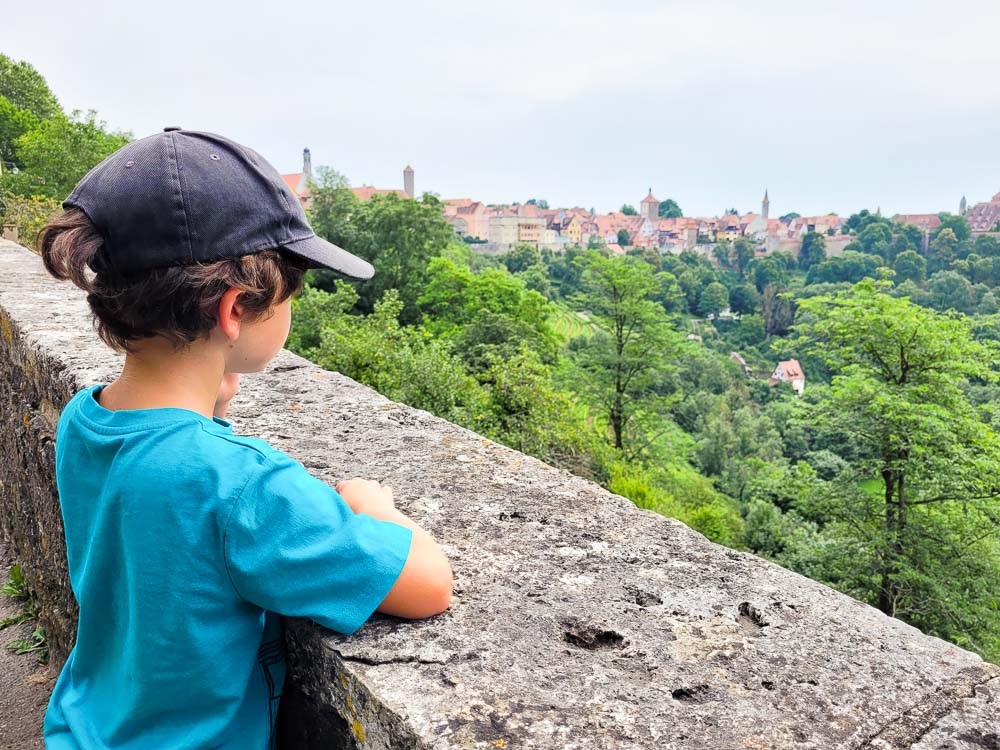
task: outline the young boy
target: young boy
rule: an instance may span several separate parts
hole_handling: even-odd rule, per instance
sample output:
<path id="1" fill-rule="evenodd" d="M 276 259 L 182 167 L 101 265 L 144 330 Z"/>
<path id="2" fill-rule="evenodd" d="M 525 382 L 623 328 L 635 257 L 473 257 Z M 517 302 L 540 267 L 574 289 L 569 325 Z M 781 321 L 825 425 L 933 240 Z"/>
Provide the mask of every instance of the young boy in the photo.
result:
<path id="1" fill-rule="evenodd" d="M 262 440 L 236 435 L 224 417 L 241 373 L 260 372 L 281 349 L 289 333 L 291 297 L 300 291 L 305 270 L 324 266 L 356 278 L 370 278 L 370 264 L 315 236 L 297 199 L 274 168 L 253 150 L 211 133 L 168 128 L 127 145 L 88 172 L 63 203 L 64 213 L 45 226 L 38 241 L 46 269 L 58 279 L 70 279 L 86 291 L 99 337 L 126 356 L 122 373 L 113 383 L 92 385 L 76 393 L 61 413 L 56 432 L 56 478 L 64 525 L 70 580 L 80 610 L 76 641 L 55 685 L 45 716 L 44 738 L 50 750 L 262 750 L 276 747 L 275 719 L 285 674 L 281 615 L 307 617 L 335 631 L 351 635 L 376 611 L 407 618 L 429 617 L 449 607 L 453 574 L 446 557 L 428 533 L 394 507 L 391 488 L 358 477 L 331 487 L 308 473 L 302 464 Z"/>

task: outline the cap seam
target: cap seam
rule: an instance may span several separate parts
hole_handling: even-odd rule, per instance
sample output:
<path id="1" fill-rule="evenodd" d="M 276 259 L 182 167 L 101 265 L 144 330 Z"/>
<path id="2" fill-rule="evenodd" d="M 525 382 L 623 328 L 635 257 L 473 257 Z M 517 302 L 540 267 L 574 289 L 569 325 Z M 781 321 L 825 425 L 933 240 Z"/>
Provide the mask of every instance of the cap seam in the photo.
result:
<path id="1" fill-rule="evenodd" d="M 185 229 L 187 234 L 189 263 L 195 262 L 193 241 L 188 213 L 185 206 L 183 180 L 181 176 L 181 169 L 177 152 L 176 143 L 173 131 L 169 131 L 168 136 L 172 152 L 172 158 L 174 170 L 178 185 L 178 195 L 181 212 L 184 218 Z"/>

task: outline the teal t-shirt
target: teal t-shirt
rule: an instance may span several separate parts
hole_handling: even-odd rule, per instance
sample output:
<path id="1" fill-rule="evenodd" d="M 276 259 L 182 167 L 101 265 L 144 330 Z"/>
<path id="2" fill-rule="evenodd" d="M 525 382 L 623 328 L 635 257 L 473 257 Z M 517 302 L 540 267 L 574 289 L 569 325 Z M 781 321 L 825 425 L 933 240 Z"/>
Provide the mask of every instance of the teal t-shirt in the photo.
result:
<path id="1" fill-rule="evenodd" d="M 77 392 L 61 413 L 56 432 L 56 481 L 64 525 L 70 580 L 80 610 L 76 641 L 56 683 L 45 714 L 44 737 L 49 750 L 264 750 L 275 746 L 275 721 L 285 673 L 281 615 L 306 617 L 342 634 L 352 634 L 371 616 L 396 581 L 409 554 L 413 531 L 404 526 L 355 512 L 333 488 L 310 474 L 302 464 L 260 439 L 234 435 L 229 421 L 176 407 L 110 411 L 94 398 L 106 384 L 99 383 Z"/>

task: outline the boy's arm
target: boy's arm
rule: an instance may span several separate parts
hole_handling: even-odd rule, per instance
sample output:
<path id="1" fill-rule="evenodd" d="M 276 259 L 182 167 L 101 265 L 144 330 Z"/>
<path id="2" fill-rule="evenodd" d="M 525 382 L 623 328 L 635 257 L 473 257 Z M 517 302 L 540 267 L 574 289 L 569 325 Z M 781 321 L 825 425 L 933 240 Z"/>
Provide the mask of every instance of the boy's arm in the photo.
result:
<path id="1" fill-rule="evenodd" d="M 412 619 L 428 617 L 442 612 L 450 606 L 452 594 L 453 572 L 447 557 L 429 533 L 417 523 L 393 506 L 391 489 L 372 480 L 354 479 L 338 483 L 336 489 L 355 512 L 371 516 L 379 520 L 391 522 L 412 529 L 413 535 L 409 555 L 401 573 L 385 598 L 377 608 L 379 612 Z"/>
<path id="2" fill-rule="evenodd" d="M 257 606 L 286 616 L 307 617 L 337 632 L 352 634 L 377 610 L 410 618 L 425 617 L 441 612 L 447 605 L 450 592 L 450 570 L 437 567 L 443 556 L 426 533 L 402 514 L 384 513 L 391 521 L 355 511 L 334 488 L 311 475 L 300 462 L 277 450 L 267 455 L 249 477 L 222 527 L 222 550 L 228 575 L 237 594 Z M 389 595 L 397 583 L 399 591 Z"/>

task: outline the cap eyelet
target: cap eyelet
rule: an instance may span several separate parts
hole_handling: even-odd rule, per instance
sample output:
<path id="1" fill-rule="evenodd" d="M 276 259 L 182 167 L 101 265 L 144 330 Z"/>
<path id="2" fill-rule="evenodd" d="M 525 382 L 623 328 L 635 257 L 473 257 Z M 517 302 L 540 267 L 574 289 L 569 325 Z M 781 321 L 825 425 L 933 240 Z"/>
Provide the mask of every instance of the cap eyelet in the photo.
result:
<path id="1" fill-rule="evenodd" d="M 220 160 L 221 157 L 219 155 L 212 153 L 214 154 L 210 154 L 210 159 L 217 161 Z"/>
<path id="2" fill-rule="evenodd" d="M 130 160 L 125 163 L 125 167 L 131 167 L 133 166 L 135 162 L 132 160 Z"/>

